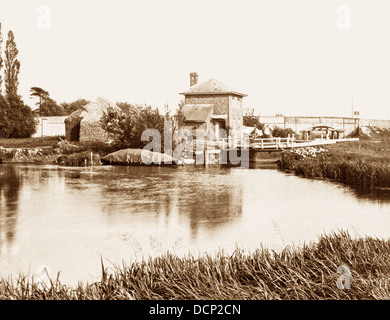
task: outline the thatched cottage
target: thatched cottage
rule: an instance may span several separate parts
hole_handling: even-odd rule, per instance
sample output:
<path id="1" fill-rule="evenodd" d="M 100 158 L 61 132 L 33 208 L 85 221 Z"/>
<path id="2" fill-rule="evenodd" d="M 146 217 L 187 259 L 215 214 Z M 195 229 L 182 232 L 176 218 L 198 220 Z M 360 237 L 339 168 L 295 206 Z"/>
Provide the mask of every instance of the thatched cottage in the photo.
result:
<path id="1" fill-rule="evenodd" d="M 185 96 L 185 104 L 183 108 L 183 112 L 185 119 L 184 128 L 190 129 L 194 134 L 197 128 L 215 131 L 215 138 L 221 138 L 219 129 L 224 129 L 230 133 L 234 132 L 237 137 L 242 137 L 243 123 L 243 97 L 246 97 L 247 95 L 230 88 L 214 79 L 210 79 L 205 82 L 198 84 L 198 73 L 190 73 L 190 88 L 181 94 Z"/>
<path id="2" fill-rule="evenodd" d="M 104 112 L 106 112 L 109 108 L 120 109 L 115 104 L 103 98 L 99 97 L 94 101 L 88 104 L 81 109 L 74 112 L 68 117 L 65 120 L 65 135 L 67 140 L 72 141 L 80 141 L 84 142 L 95 141 L 109 141 L 109 136 L 106 131 L 102 128 L 101 121 Z"/>

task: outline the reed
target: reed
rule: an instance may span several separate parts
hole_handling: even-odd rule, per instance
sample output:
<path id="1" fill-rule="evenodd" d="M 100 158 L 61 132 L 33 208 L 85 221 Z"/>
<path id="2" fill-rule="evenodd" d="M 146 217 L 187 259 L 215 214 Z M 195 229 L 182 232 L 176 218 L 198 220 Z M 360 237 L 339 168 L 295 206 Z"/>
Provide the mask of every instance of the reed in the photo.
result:
<path id="1" fill-rule="evenodd" d="M 77 167 L 96 165 L 100 165 L 100 157 L 98 154 L 92 153 L 88 151 L 84 151 L 82 152 L 74 153 L 66 155 L 62 155 L 57 158 L 56 163 L 63 166 L 79 166 Z"/>
<path id="2" fill-rule="evenodd" d="M 182 300 L 196 300 L 209 299 L 214 300 L 235 299 L 239 300 L 248 299 L 262 300 L 267 299 L 308 299 L 312 300 L 333 299 L 390 299 L 389 283 L 390 269 L 390 242 L 382 239 L 368 237 L 364 238 L 353 238 L 346 232 L 341 231 L 321 236 L 317 242 L 308 243 L 301 247 L 287 247 L 280 253 L 261 247 L 253 252 L 248 252 L 238 249 L 231 255 L 224 254 L 222 251 L 214 255 L 206 254 L 195 256 L 191 254 L 181 257 L 168 252 L 158 257 L 145 259 L 140 262 L 115 267 L 111 274 L 101 262 L 102 276 L 101 281 L 90 284 L 80 284 L 75 288 L 63 285 L 57 279 L 48 287 L 42 288 L 27 277 L 20 276 L 15 282 L 9 279 L 0 280 L 0 299 L 8 299 L 101 300 L 105 299 Z M 350 289 L 341 289 L 336 285 L 340 275 L 337 270 L 340 265 L 344 265 L 351 269 Z"/>
<path id="3" fill-rule="evenodd" d="M 364 192 L 372 192 L 378 189 L 390 189 L 390 149 L 386 148 L 382 145 L 378 145 L 371 142 L 371 145 L 360 146 L 356 145 L 340 146 L 328 148 L 327 152 L 318 153 L 314 156 L 302 156 L 302 152 L 295 151 L 283 153 L 280 163 L 280 169 L 293 172 L 298 175 L 308 178 L 328 179 L 344 183 Z"/>

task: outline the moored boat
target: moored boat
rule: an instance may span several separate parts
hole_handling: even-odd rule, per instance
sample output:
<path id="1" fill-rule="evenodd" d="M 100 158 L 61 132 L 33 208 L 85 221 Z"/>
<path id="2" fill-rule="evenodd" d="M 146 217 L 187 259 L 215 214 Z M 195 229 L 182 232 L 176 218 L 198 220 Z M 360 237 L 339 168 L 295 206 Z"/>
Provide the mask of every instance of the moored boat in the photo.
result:
<path id="1" fill-rule="evenodd" d="M 129 148 L 116 151 L 105 156 L 101 158 L 102 164 L 121 165 L 177 165 L 181 164 L 181 161 L 167 154 L 136 148 Z"/>

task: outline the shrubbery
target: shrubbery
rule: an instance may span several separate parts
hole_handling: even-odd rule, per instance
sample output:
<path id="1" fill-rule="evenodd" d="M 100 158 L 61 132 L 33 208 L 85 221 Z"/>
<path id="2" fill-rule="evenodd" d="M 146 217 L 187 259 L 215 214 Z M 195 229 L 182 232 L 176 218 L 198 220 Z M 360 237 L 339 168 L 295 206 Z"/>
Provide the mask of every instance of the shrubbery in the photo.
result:
<path id="1" fill-rule="evenodd" d="M 24 103 L 19 97 L 15 97 L 7 100 L 0 95 L 0 138 L 27 138 L 34 134 L 36 130 L 36 120 L 35 120 L 30 107 L 24 104 Z"/>
<path id="2" fill-rule="evenodd" d="M 101 121 L 103 127 L 108 133 L 112 135 L 114 141 L 112 142 L 119 148 L 143 148 L 151 141 L 141 141 L 142 133 L 147 129 L 154 129 L 159 132 L 161 137 L 156 137 L 155 141 L 159 143 L 161 150 L 163 150 L 164 132 L 164 116 L 160 114 L 159 110 L 150 106 L 138 106 L 127 104 L 122 107 L 120 111 L 112 108 L 107 111 L 103 116 Z"/>
<path id="3" fill-rule="evenodd" d="M 273 130 L 272 128 L 272 136 L 275 137 L 287 138 L 290 134 L 290 136 L 294 135 L 297 136 L 297 134 L 290 128 L 288 128 L 284 129 L 276 126 Z"/>

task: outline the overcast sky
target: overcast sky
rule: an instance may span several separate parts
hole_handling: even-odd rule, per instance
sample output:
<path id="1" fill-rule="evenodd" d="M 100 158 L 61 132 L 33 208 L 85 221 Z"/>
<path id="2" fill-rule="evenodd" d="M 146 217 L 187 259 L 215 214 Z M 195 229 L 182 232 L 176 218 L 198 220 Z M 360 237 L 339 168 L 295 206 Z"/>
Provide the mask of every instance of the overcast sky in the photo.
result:
<path id="1" fill-rule="evenodd" d="M 253 108 L 260 114 L 351 116 L 353 98 L 355 110 L 359 110 L 362 118 L 390 118 L 390 0 L 267 0 L 191 0 L 76 0 L 0 0 L 0 17 L 4 39 L 10 28 L 14 33 L 21 63 L 19 92 L 27 104 L 33 105 L 34 101 L 29 98 L 29 87 L 38 86 L 48 91 L 57 102 L 72 101 L 80 97 L 92 100 L 100 96 L 116 102 L 145 103 L 160 107 L 167 103 L 173 111 L 182 97 L 179 93 L 189 88 L 189 72 L 198 72 L 200 82 L 215 78 L 224 84 L 247 94 L 244 105 Z"/>

